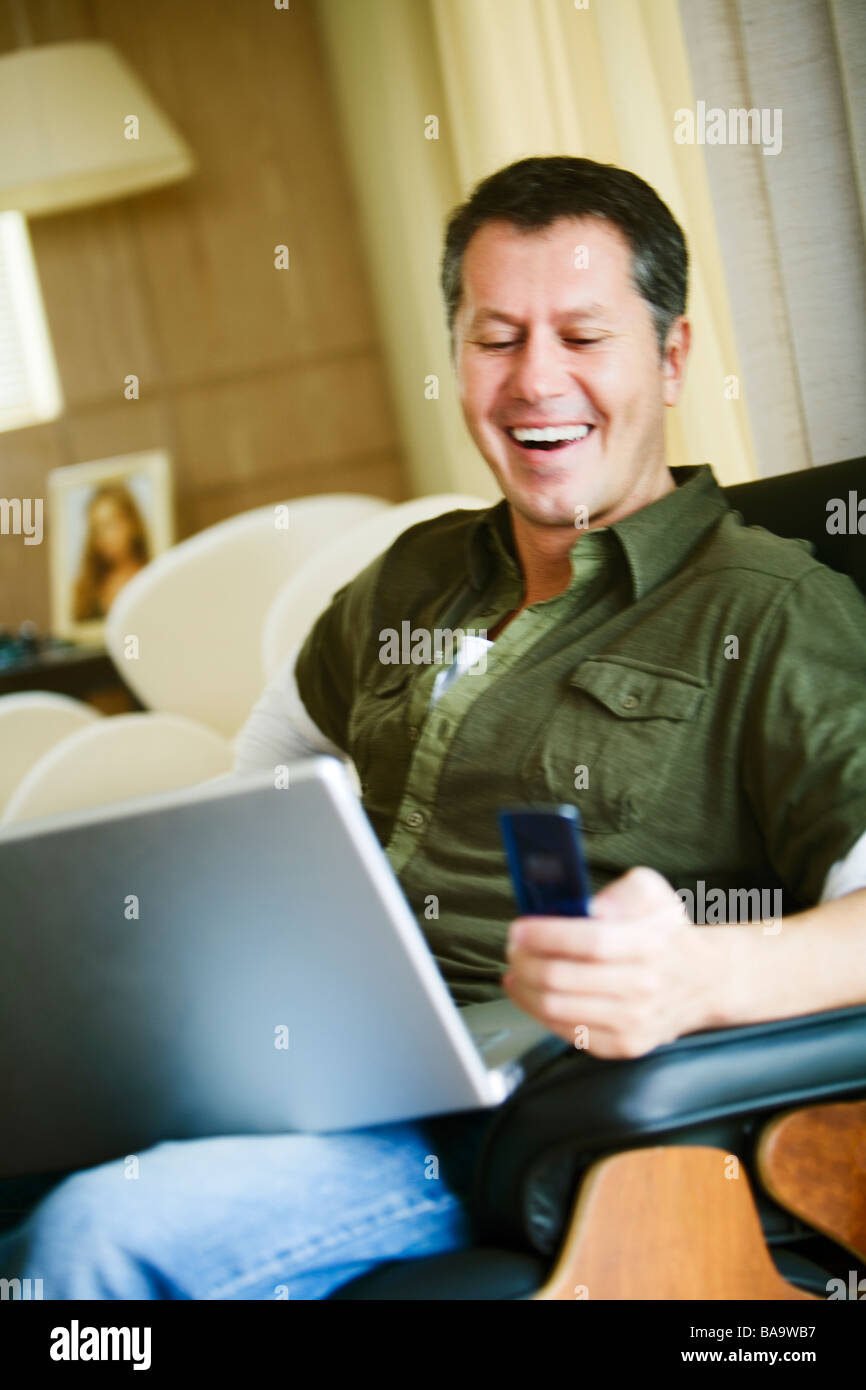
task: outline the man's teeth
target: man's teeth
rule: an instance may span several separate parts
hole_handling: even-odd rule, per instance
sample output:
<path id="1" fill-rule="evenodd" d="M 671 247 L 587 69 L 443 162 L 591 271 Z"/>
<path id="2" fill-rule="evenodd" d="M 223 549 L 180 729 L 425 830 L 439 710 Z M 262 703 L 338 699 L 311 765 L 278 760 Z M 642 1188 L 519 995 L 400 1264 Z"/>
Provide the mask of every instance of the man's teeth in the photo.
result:
<path id="1" fill-rule="evenodd" d="M 591 426 L 587 424 L 577 426 L 556 428 L 550 427 L 539 429 L 519 429 L 515 428 L 508 431 L 518 443 L 548 443 L 581 440 L 590 432 Z"/>

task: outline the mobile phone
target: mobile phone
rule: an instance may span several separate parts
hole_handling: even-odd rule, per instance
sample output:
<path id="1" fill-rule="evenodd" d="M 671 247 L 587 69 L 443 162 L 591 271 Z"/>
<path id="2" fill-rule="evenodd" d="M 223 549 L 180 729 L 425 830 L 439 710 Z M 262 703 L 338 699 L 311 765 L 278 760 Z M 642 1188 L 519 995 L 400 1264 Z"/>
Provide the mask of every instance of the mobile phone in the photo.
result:
<path id="1" fill-rule="evenodd" d="M 571 804 L 539 807 L 522 806 L 501 808 L 497 813 L 513 887 L 521 915 L 590 916 L 591 888 L 581 841 L 579 810 Z"/>

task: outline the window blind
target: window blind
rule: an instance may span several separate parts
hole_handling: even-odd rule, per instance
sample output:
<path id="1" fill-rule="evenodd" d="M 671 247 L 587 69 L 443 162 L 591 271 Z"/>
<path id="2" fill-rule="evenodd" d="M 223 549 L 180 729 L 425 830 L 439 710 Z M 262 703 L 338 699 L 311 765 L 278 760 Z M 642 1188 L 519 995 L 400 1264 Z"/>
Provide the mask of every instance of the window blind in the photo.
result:
<path id="1" fill-rule="evenodd" d="M 57 418 L 63 406 L 57 370 L 26 221 L 18 211 L 0 212 L 0 431 L 12 430 Z"/>

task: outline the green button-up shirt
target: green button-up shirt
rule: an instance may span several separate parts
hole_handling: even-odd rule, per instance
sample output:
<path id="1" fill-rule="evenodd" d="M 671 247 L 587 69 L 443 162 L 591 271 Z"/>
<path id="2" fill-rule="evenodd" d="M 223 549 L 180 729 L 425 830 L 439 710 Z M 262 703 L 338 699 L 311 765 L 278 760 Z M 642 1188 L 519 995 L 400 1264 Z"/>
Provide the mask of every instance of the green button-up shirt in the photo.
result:
<path id="1" fill-rule="evenodd" d="M 436 631 L 489 631 L 523 602 L 524 584 L 505 499 L 483 511 L 454 511 L 412 527 L 335 595 L 300 651 L 294 672 L 302 702 L 318 727 L 353 759 L 361 779 L 363 804 L 458 1005 L 499 997 L 508 924 L 517 914 L 496 817 L 497 807 L 522 803 L 573 803 L 580 809 L 593 892 L 634 865 L 652 865 L 697 904 L 760 891 L 786 914 L 817 902 L 826 876 L 866 829 L 866 604 L 853 582 L 814 560 L 811 545 L 747 526 L 729 505 L 709 465 L 672 469 L 676 490 L 608 527 L 578 531 L 570 551 L 571 581 L 562 594 L 530 606 L 508 625 L 482 661 L 429 702 L 440 663 L 416 659 L 437 650 Z M 402 639 L 401 661 L 394 663 L 392 632 Z"/>

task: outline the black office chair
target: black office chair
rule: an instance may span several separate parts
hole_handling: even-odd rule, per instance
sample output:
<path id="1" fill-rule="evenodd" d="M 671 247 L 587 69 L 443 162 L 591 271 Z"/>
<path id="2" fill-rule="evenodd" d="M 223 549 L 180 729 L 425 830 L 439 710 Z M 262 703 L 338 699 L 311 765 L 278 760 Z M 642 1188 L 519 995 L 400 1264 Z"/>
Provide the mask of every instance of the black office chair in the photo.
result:
<path id="1" fill-rule="evenodd" d="M 474 1207 L 480 1232 L 479 1244 L 472 1250 L 414 1260 L 388 1262 L 333 1292 L 332 1299 L 506 1300 L 536 1298 L 549 1280 L 578 1196 L 603 1157 L 650 1148 L 684 1146 L 718 1151 L 739 1161 L 748 1177 L 766 1244 L 778 1273 L 794 1288 L 824 1299 L 831 1277 L 848 1282 L 857 1254 L 778 1205 L 763 1188 L 756 1158 L 756 1140 L 771 1120 L 802 1107 L 866 1100 L 866 1007 L 854 1007 L 774 1022 L 689 1035 L 634 1060 L 602 1060 L 563 1043 L 560 1051 L 501 1107 L 492 1121 L 476 1170 Z M 866 491 L 866 460 L 860 459 L 725 488 L 726 495 L 746 521 L 787 537 L 803 537 L 813 542 L 818 560 L 851 576 L 866 595 L 866 546 L 858 534 L 827 532 L 828 500 Z M 689 1297 L 704 1299 L 707 1291 L 695 1287 Z"/>

